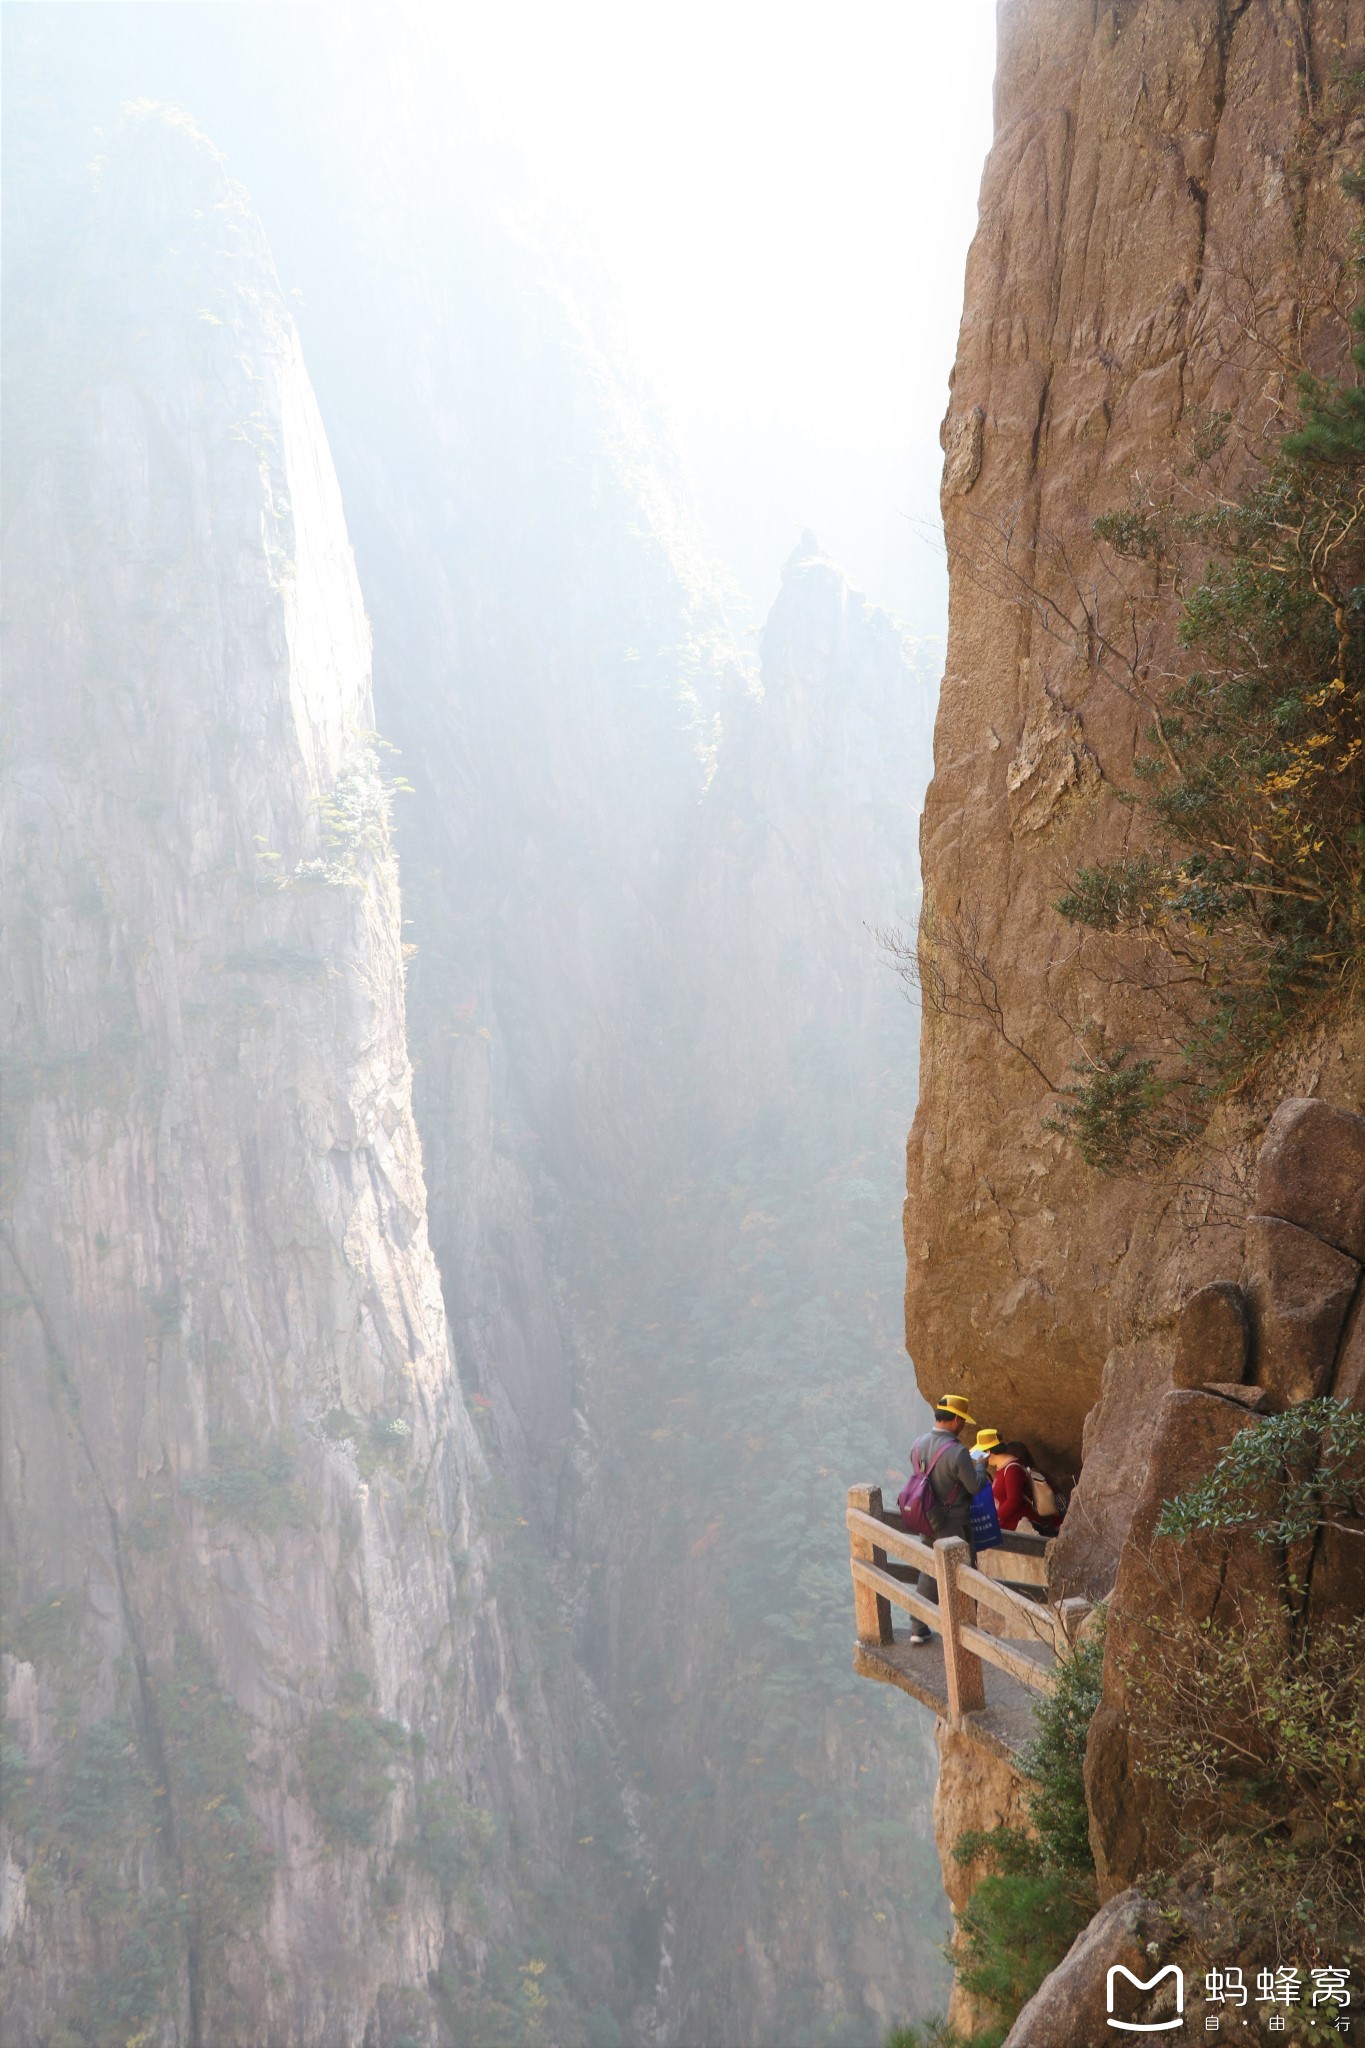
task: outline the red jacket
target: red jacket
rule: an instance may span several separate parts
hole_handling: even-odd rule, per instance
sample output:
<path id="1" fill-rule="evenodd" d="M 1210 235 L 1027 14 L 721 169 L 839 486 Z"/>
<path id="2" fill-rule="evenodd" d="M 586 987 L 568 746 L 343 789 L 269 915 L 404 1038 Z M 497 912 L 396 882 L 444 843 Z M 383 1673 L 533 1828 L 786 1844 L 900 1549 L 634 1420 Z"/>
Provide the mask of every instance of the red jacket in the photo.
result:
<path id="1" fill-rule="evenodd" d="M 1005 1532 L 1015 1531 L 1021 1517 L 1026 1515 L 1032 1518 L 1034 1513 L 1033 1492 L 1027 1468 L 1015 1458 L 993 1475 L 992 1488 L 1001 1530 Z"/>
<path id="2" fill-rule="evenodd" d="M 1015 1532 L 1021 1518 L 1027 1517 L 1037 1532 L 1044 1535 L 1055 1534 L 1060 1526 L 1060 1516 L 1046 1517 L 1038 1514 L 1030 1471 L 1017 1459 L 1013 1459 L 993 1476 L 992 1487 L 1001 1532 Z"/>

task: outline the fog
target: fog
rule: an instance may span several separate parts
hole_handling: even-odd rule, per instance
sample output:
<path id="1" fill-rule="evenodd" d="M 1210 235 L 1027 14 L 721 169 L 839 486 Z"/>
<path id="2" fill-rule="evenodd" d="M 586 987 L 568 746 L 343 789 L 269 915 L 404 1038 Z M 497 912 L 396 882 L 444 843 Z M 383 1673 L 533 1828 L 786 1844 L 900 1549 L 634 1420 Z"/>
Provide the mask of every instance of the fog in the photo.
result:
<path id="1" fill-rule="evenodd" d="M 591 234 L 618 292 L 625 333 L 666 401 L 720 559 L 734 572 L 750 621 L 763 618 L 776 588 L 775 567 L 808 525 L 858 584 L 924 634 L 944 629 L 946 580 L 934 548 L 940 456 L 937 439 L 961 305 L 962 274 L 989 133 L 994 0 L 941 8 L 922 0 L 861 0 L 845 8 L 716 4 L 682 10 L 622 6 L 494 8 L 451 29 L 477 73 L 468 88 L 471 111 L 486 137 L 522 154 L 537 185 Z"/>
<path id="2" fill-rule="evenodd" d="M 931 1717 L 852 1675 L 845 1489 L 898 1478 L 923 1411 L 902 1342 L 900 1210 L 918 1025 L 874 934 L 913 926 L 945 602 L 934 536 L 938 441 L 988 106 L 988 10 L 283 9 L 275 6 L 6 7 L 6 1258 L 5 1677 L 16 1770 L 15 2039 L 204 2048 L 493 2048 L 866 2048 L 943 2003 L 946 1912 L 933 1842 Z"/>
<path id="3" fill-rule="evenodd" d="M 816 5 L 574 6 L 521 4 L 384 7 L 386 66 L 419 48 L 429 83 L 438 81 L 444 143 L 483 156 L 496 183 L 576 262 L 577 277 L 667 413 L 713 547 L 746 628 L 760 625 L 777 587 L 777 567 L 808 526 L 857 584 L 922 636 L 944 632 L 947 578 L 937 544 L 939 433 L 960 312 L 963 271 L 989 132 L 994 0 L 964 0 L 949 11 L 921 0 L 855 0 L 837 14 Z M 308 166 L 288 163 L 290 106 L 304 108 L 321 74 L 377 103 L 381 82 L 365 58 L 370 21 L 363 10 L 171 0 L 156 6 L 10 3 L 4 9 L 12 44 L 32 22 L 61 15 L 62 38 L 81 60 L 53 79 L 50 126 L 90 129 L 126 98 L 189 99 L 249 186 L 276 164 L 286 178 L 307 178 Z"/>

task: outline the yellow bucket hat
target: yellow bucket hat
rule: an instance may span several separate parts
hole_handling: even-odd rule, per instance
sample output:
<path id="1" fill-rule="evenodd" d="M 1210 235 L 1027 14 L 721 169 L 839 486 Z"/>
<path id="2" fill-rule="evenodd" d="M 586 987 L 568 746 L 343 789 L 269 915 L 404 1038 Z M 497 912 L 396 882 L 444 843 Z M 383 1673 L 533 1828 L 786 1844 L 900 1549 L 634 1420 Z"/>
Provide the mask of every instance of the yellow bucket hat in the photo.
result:
<path id="1" fill-rule="evenodd" d="M 974 1449 L 988 1452 L 998 1448 L 1001 1441 L 998 1430 L 992 1428 L 987 1428 L 978 1431 L 974 1444 Z"/>
<path id="2" fill-rule="evenodd" d="M 938 1409 L 953 1414 L 969 1426 L 975 1427 L 975 1420 L 968 1411 L 965 1397 L 953 1393 L 942 1397 L 936 1404 Z"/>

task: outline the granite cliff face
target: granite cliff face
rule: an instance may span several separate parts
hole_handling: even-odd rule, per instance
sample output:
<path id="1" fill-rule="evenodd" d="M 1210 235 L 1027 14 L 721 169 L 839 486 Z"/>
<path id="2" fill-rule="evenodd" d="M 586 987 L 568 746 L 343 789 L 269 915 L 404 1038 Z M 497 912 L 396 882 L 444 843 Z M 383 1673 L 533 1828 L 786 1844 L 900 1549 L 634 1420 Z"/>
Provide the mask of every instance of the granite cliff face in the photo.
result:
<path id="1" fill-rule="evenodd" d="M 960 1380 L 986 1417 L 1074 1471 L 1086 1428 L 1109 1428 L 1113 1455 L 1140 1469 L 1143 1432 L 1170 1377 L 1171 1317 L 1194 1288 L 1236 1275 L 1254 1145 L 1276 1103 L 1291 1093 L 1359 1103 L 1365 1054 L 1358 1026 L 1321 1026 L 1225 1107 L 1171 1182 L 1156 1187 L 1092 1172 L 1042 1122 L 1096 1018 L 1119 1041 L 1137 1016 L 1132 997 L 1098 984 L 1053 906 L 1070 865 L 1134 845 L 1133 764 L 1152 719 L 1143 694 L 1160 695 L 1177 669 L 1173 606 L 1140 617 L 1135 669 L 1107 654 L 1135 625 L 1090 522 L 1181 482 L 1197 431 L 1221 412 L 1253 443 L 1291 391 L 1294 363 L 1339 360 L 1354 216 L 1338 182 L 1365 137 L 1350 72 L 1365 24 L 1355 5 L 1139 4 L 1092 9 L 1066 0 L 1019 0 L 1001 7 L 995 142 L 985 173 L 945 439 L 943 502 L 951 572 L 951 631 L 922 836 L 926 933 L 963 999 L 924 1016 L 921 1095 L 908 1155 L 906 1334 L 923 1388 Z M 1133 1477 L 1094 1457 L 1087 1437 L 1087 1475 L 1111 1576 Z"/>
<path id="2" fill-rule="evenodd" d="M 1246 1963 L 1266 1933 L 1227 1908 L 1212 1861 L 1170 1875 L 1173 1844 L 1199 1827 L 1145 1776 L 1143 1687 L 1178 1640 L 1196 1669 L 1200 1626 L 1270 1630 L 1269 1669 L 1321 1625 L 1360 1611 L 1359 1538 L 1322 1530 L 1290 1559 L 1244 1533 L 1157 1537 L 1161 1506 L 1205 1477 L 1222 1447 L 1261 1416 L 1327 1393 L 1358 1406 L 1364 1037 L 1358 1009 L 1319 1010 L 1218 1104 L 1202 1134 L 1156 1171 L 1102 1175 L 1043 1121 L 1090 1052 L 1136 1040 L 1164 1058 L 1181 1042 L 1132 975 L 1104 974 L 1055 906 L 1076 866 L 1145 848 L 1135 762 L 1148 746 L 1154 708 L 1189 667 L 1170 584 L 1126 576 L 1092 530 L 1096 518 L 1166 501 L 1196 507 L 1211 445 L 1230 497 L 1285 431 L 1300 370 L 1340 371 L 1357 284 L 1345 171 L 1358 171 L 1365 132 L 1359 89 L 1365 12 L 1353 4 L 1129 4 L 1095 9 L 1061 0 L 1001 5 L 995 141 L 984 179 L 944 445 L 943 505 L 952 581 L 950 636 L 923 827 L 921 1095 L 908 1150 L 906 1325 L 922 1390 L 960 1383 L 979 1417 L 1079 1479 L 1051 1564 L 1051 1594 L 1110 1599 L 1102 1695 L 1086 1754 L 1086 1799 L 1102 1909 L 1013 2025 L 1010 2048 L 1082 2048 L 1101 2027 L 1108 1964 L 1179 1958 L 1193 1983 L 1212 1955 Z M 944 1863 L 971 1810 L 954 1771 L 939 1802 Z"/>
<path id="3" fill-rule="evenodd" d="M 490 1580 L 485 1467 L 454 1373 L 426 1212 L 405 1035 L 399 904 L 382 775 L 371 741 L 370 641 L 327 442 L 261 233 L 210 148 L 184 125 L 151 116 L 120 134 L 38 360 L 21 363 L 15 408 L 32 459 L 7 531 L 5 632 L 11 744 L 5 797 L 6 1133 L 4 1479 L 10 1811 L 3 1897 L 12 2037 L 106 2039 L 120 2026 L 169 2043 L 427 2038 L 436 2021 L 427 1979 L 477 1955 L 509 1911 L 492 1814 L 539 1840 L 552 1866 L 572 1814 L 537 1662 Z"/>

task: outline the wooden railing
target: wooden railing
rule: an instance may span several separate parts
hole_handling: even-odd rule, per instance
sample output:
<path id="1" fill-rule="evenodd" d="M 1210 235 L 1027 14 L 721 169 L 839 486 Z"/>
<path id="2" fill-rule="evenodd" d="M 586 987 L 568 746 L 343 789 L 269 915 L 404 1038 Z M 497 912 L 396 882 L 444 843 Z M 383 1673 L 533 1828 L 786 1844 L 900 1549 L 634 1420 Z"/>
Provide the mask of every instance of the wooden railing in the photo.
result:
<path id="1" fill-rule="evenodd" d="M 851 1487 L 847 1512 L 858 1640 L 866 1645 L 892 1644 L 891 1608 L 896 1606 L 942 1638 L 949 1719 L 954 1723 L 985 1706 L 983 1662 L 988 1662 L 1035 1692 L 1051 1692 L 1056 1683 L 1052 1670 L 1013 1646 L 1011 1641 L 978 1627 L 978 1604 L 1002 1615 L 1018 1639 L 1040 1641 L 1056 1656 L 1066 1655 L 1089 1606 L 1085 1601 L 1066 1599 L 1058 1606 L 1018 1590 L 972 1564 L 970 1546 L 960 1538 L 940 1539 L 931 1547 L 900 1529 L 884 1512 L 880 1487 Z M 915 1590 L 895 1567 L 929 1573 L 936 1581 L 937 1605 Z M 1046 1568 L 1035 1570 L 1038 1552 L 1031 1548 L 1017 1576 L 1046 1587 Z M 1012 1570 L 1009 1553 L 986 1551 L 980 1557 L 1002 1573 Z"/>

